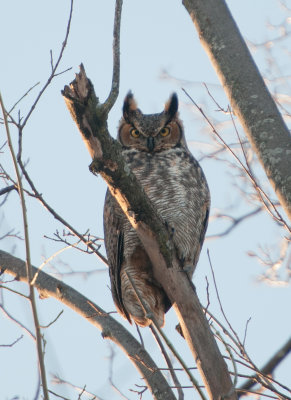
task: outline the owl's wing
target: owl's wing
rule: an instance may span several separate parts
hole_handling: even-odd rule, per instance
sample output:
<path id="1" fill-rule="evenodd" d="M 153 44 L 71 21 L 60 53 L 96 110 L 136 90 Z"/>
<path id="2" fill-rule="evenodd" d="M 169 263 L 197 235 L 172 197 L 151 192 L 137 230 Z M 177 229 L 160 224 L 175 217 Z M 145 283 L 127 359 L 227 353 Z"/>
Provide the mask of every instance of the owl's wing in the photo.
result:
<path id="1" fill-rule="evenodd" d="M 194 269 L 196 265 L 197 264 L 202 247 L 204 242 L 206 231 L 207 230 L 210 211 L 210 196 L 208 187 L 206 184 L 205 189 L 205 198 L 203 206 L 202 205 L 201 209 L 200 222 L 201 220 L 200 231 L 199 240 L 198 244 L 194 258 Z"/>
<path id="2" fill-rule="evenodd" d="M 121 288 L 121 279 L 120 274 L 123 261 L 123 254 L 124 250 L 123 245 L 123 233 L 121 228 L 122 224 L 121 221 L 123 217 L 122 211 L 116 201 L 112 196 L 109 191 L 107 191 L 105 200 L 104 211 L 104 222 L 105 244 L 109 265 L 109 273 L 111 284 L 112 297 L 119 312 L 131 323 L 131 319 L 123 303 Z"/>
<path id="3" fill-rule="evenodd" d="M 206 206 L 206 208 L 204 218 L 201 229 L 199 243 L 200 241 L 200 250 L 201 250 L 204 240 L 206 232 L 208 225 L 209 216 L 210 210 L 210 205 L 209 202 Z"/>

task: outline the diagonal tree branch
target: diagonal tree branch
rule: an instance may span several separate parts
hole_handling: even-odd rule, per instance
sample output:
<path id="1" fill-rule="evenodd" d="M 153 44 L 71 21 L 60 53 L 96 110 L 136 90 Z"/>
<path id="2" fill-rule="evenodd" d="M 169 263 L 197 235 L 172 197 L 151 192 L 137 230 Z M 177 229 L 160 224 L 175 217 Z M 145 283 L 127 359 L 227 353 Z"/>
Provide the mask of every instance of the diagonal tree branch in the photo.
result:
<path id="1" fill-rule="evenodd" d="M 278 197 L 278 198 L 291 222 L 291 139 L 290 134 L 260 74 L 224 0 L 183 0 L 182 2 L 190 15 L 195 25 L 202 43 L 211 60 L 225 91 L 228 96 L 234 112 L 238 117 Z"/>
<path id="2" fill-rule="evenodd" d="M 52 297 L 66 305 L 86 319 L 95 326 L 100 329 L 103 337 L 111 340 L 121 348 L 136 367 L 145 380 L 152 393 L 154 399 L 159 400 L 169 399 L 170 400 L 175 400 L 176 398 L 161 372 L 144 348 L 140 344 L 124 327 L 98 306 L 90 301 L 84 296 L 74 289 L 55 278 L 31 266 L 32 274 L 37 276 L 34 286 L 39 292 L 41 298 Z M 22 281 L 27 282 L 28 280 L 24 261 L 0 250 L 0 271 L 7 273 Z"/>
<path id="3" fill-rule="evenodd" d="M 172 303 L 177 314 L 186 340 L 200 371 L 209 395 L 211 399 L 216 399 L 220 396 L 229 395 L 229 399 L 235 399 L 236 395 L 232 390 L 232 382 L 226 365 L 220 353 L 200 304 L 194 287 L 187 274 L 182 269 L 176 257 L 169 233 L 136 179 L 123 160 L 120 144 L 109 135 L 107 128 L 107 113 L 97 99 L 92 84 L 86 75 L 82 64 L 79 72 L 70 86 L 65 86 L 62 93 L 73 119 L 77 125 L 84 141 L 93 160 L 90 166 L 91 171 L 100 174 L 106 182 L 111 193 L 115 197 L 123 211 L 136 231 L 153 264 L 155 278 L 160 282 Z"/>
<path id="4" fill-rule="evenodd" d="M 78 127 L 84 142 L 93 160 L 89 169 L 96 174 L 100 174 L 106 182 L 111 193 L 118 202 L 121 208 L 137 233 L 152 262 L 155 277 L 162 285 L 173 305 L 178 316 L 183 333 L 199 369 L 209 395 L 212 400 L 227 395 L 230 400 L 236 398 L 230 376 L 225 362 L 220 353 L 200 304 L 193 285 L 187 274 L 182 269 L 176 257 L 170 234 L 133 174 L 125 163 L 121 153 L 121 145 L 111 137 L 107 128 L 107 120 L 108 114 L 117 97 L 119 82 L 119 35 L 122 0 L 116 0 L 114 34 L 114 65 L 111 91 L 105 103 L 101 104 L 95 94 L 94 87 L 86 75 L 83 65 L 73 82 L 62 91 L 67 106 L 74 120 Z"/>

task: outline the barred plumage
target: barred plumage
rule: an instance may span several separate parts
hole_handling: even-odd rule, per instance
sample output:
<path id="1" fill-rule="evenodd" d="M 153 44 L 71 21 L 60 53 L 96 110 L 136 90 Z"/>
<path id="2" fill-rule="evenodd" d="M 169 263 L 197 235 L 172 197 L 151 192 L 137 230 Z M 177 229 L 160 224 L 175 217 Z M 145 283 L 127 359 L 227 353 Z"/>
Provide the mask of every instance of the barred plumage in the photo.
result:
<path id="1" fill-rule="evenodd" d="M 138 109 L 132 94 L 130 92 L 125 99 L 123 109 L 123 117 L 120 122 L 118 138 L 123 147 L 123 154 L 128 164 L 140 182 L 161 217 L 173 233 L 173 239 L 177 254 L 182 264 L 191 277 L 197 263 L 207 227 L 210 202 L 209 189 L 203 171 L 188 149 L 186 144 L 182 123 L 178 116 L 178 100 L 175 93 L 171 96 L 162 113 L 145 115 Z M 164 315 L 171 305 L 160 283 L 156 281 L 153 275 L 151 263 L 136 233 L 111 194 L 107 191 L 104 209 L 104 222 L 105 244 L 109 262 L 112 295 L 118 311 L 131 322 L 132 318 L 139 326 L 148 326 L 152 321 L 147 318 L 134 289 L 128 279 L 129 274 L 148 308 L 154 315 L 160 326 L 164 325 Z"/>

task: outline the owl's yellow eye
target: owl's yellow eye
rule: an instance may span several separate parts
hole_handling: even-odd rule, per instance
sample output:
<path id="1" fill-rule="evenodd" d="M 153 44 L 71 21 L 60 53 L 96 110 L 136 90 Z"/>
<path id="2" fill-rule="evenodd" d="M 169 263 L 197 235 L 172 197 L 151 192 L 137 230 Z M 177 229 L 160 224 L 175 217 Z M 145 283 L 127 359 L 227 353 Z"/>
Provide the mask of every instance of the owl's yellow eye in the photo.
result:
<path id="1" fill-rule="evenodd" d="M 133 127 L 130 131 L 131 136 L 135 138 L 138 138 L 140 136 L 140 132 L 136 129 L 134 128 Z"/>
<path id="2" fill-rule="evenodd" d="M 165 127 L 161 129 L 160 132 L 159 132 L 162 137 L 166 137 L 170 132 L 170 128 L 169 127 Z"/>

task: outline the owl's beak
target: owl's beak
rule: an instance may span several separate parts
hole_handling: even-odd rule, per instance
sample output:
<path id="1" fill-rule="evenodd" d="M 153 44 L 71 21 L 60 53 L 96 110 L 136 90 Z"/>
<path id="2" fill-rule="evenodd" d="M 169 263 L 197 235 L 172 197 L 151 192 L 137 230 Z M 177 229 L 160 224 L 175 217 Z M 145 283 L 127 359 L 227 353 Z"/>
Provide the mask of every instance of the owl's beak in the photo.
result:
<path id="1" fill-rule="evenodd" d="M 155 146 L 155 142 L 154 139 L 155 141 L 154 137 L 148 137 L 147 140 L 147 145 L 149 152 L 153 151 L 153 150 Z"/>

